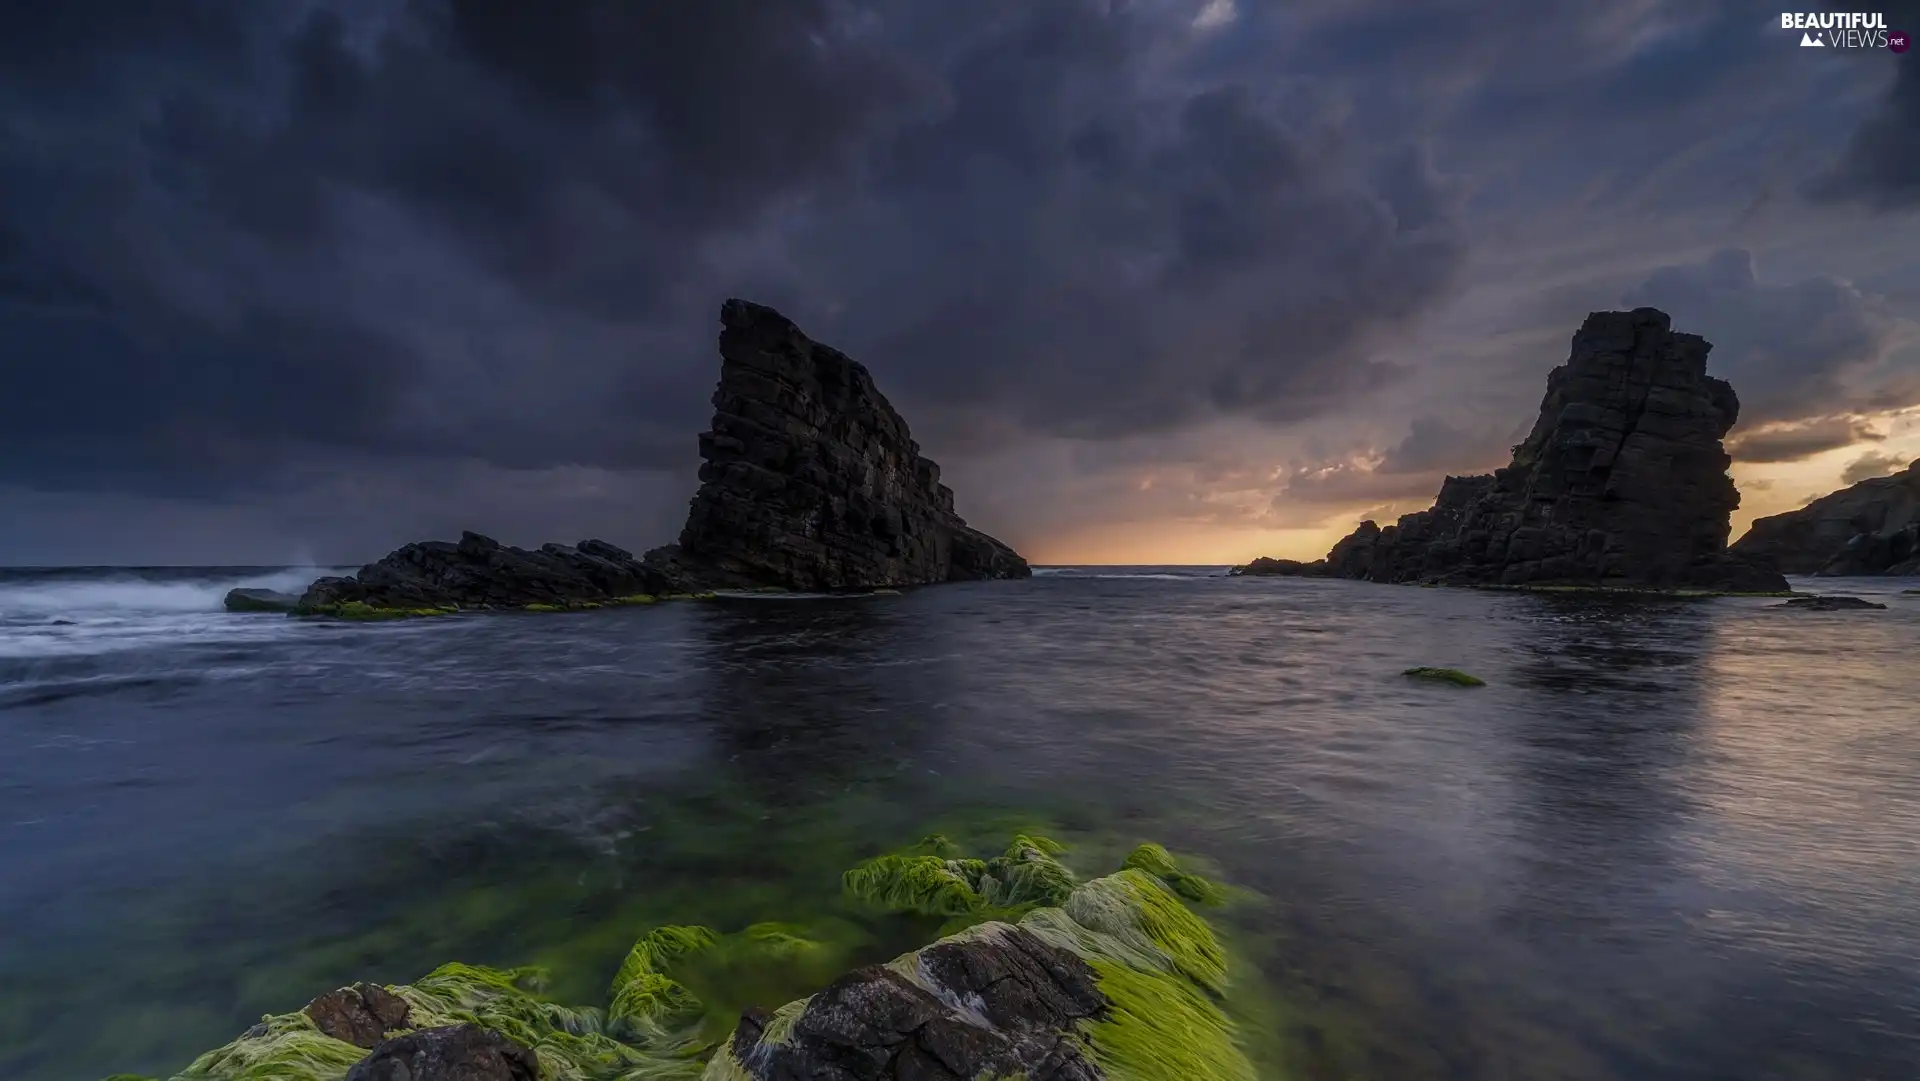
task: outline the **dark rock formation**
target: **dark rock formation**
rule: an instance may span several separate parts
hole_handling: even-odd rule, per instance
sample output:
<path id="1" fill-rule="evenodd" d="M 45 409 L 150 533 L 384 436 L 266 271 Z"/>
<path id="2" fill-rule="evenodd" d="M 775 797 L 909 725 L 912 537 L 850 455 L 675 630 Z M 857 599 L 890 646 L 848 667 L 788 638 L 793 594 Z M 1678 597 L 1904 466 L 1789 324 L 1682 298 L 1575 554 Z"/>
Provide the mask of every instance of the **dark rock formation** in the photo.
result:
<path id="1" fill-rule="evenodd" d="M 1887 605 L 1850 596 L 1798 596 L 1778 605 L 1770 606 L 1774 608 L 1818 611 L 1885 610 Z"/>
<path id="2" fill-rule="evenodd" d="M 813 342 L 776 310 L 733 299 L 722 305 L 721 372 L 711 430 L 700 435 L 701 483 L 678 543 L 654 550 L 643 559 L 597 539 L 524 551 L 469 532 L 460 541 L 411 543 L 349 577 L 320 579 L 298 601 L 302 611 L 335 611 L 346 605 L 425 612 L 446 608 L 580 607 L 634 595 L 765 587 L 805 590 L 848 590 L 1030 576 L 1028 563 L 1004 544 L 968 526 L 954 509 L 953 496 L 865 368 L 832 348 Z"/>
<path id="3" fill-rule="evenodd" d="M 1830 576 L 1920 574 L 1920 463 L 1919 459 L 1897 474 L 1865 480 L 1816 500 L 1801 509 L 1756 520 L 1749 532 L 1732 546 L 1733 553 L 1775 560 L 1785 573 Z"/>
<path id="4" fill-rule="evenodd" d="M 424 1029 L 382 1041 L 362 1060 L 347 1072 L 345 1081 L 541 1081 L 535 1053 L 492 1030 L 469 1024 Z"/>
<path id="5" fill-rule="evenodd" d="M 959 936 L 929 947 L 918 954 L 919 983 L 886 966 L 871 966 L 848 973 L 808 1000 L 780 1038 L 766 1038 L 773 1016 L 751 1010 L 736 1029 L 730 1050 L 734 1060 L 756 1081 L 851 1079 L 866 1081 L 968 1081 L 979 1078 L 1025 1077 L 1033 1081 L 1099 1081 L 1103 1076 L 1070 1031 L 1075 1022 L 1102 1014 L 1109 1007 L 1092 968 L 1068 951 L 1048 945 L 1024 929 L 999 924 L 976 936 Z"/>
<path id="6" fill-rule="evenodd" d="M 671 584 L 628 552 L 603 541 L 585 540 L 574 546 L 548 544 L 535 551 L 503 545 L 490 538 L 467 531 L 458 543 L 432 541 L 408 544 L 350 577 L 319 578 L 299 600 L 302 610 L 320 611 L 355 602 L 381 609 L 426 610 L 450 606 L 465 609 L 520 608 L 533 604 L 559 607 L 661 592 Z"/>
<path id="7" fill-rule="evenodd" d="M 1705 374 L 1709 343 L 1695 335 L 1672 332 L 1666 314 L 1645 307 L 1631 312 L 1593 312 L 1573 338 L 1569 361 L 1552 372 L 1536 424 L 1507 467 L 1487 476 L 1446 478 L 1433 509 L 1405 516 L 1385 530 L 1368 521 L 1333 547 L 1326 561 L 1329 574 L 1385 582 L 1431 581 L 1460 584 L 1553 585 L 1753 592 L 1786 591 L 1786 582 L 1766 560 L 1728 554 L 1729 514 L 1739 503 L 1721 440 L 1737 418 L 1738 402 L 1731 385 Z"/>
<path id="8" fill-rule="evenodd" d="M 1228 572 L 1229 576 L 1298 576 L 1309 577 L 1324 576 L 1327 572 L 1327 561 L 1323 559 L 1307 563 L 1295 560 L 1258 557 L 1248 564 L 1232 568 Z"/>
<path id="9" fill-rule="evenodd" d="M 388 1033 L 409 1028 L 409 1007 L 405 1000 L 380 986 L 363 983 L 334 991 L 316 998 L 305 1007 L 304 1011 L 322 1033 L 339 1040 L 366 1048 L 374 1048 Z"/>
<path id="10" fill-rule="evenodd" d="M 954 509 L 953 496 L 864 367 L 830 347 L 812 341 L 778 311 L 731 299 L 722 306 L 721 373 L 711 431 L 701 434 L 702 482 L 677 546 L 649 554 L 648 562 L 669 574 L 690 575 L 698 581 L 771 585 L 807 590 L 872 588 L 1030 575 L 1027 563 L 1004 544 L 969 527 Z"/>
<path id="11" fill-rule="evenodd" d="M 236 588 L 225 594 L 224 605 L 227 610 L 238 612 L 290 612 L 299 604 L 299 596 L 263 588 Z"/>

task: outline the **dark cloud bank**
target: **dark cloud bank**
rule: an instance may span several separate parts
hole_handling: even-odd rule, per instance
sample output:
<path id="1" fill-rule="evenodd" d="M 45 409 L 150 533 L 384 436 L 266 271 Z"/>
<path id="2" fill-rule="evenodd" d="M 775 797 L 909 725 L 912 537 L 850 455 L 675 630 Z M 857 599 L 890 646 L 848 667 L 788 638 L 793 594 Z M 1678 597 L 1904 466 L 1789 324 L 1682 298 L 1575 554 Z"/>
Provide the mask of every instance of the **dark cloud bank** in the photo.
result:
<path id="1" fill-rule="evenodd" d="M 638 545 L 664 539 L 682 508 L 714 373 L 714 312 L 725 295 L 764 299 L 868 363 L 934 452 L 959 456 L 1040 436 L 1105 442 L 1235 416 L 1275 425 L 1325 415 L 1404 375 L 1373 347 L 1456 292 L 1471 256 L 1463 184 L 1437 170 L 1427 140 L 1446 120 L 1364 129 L 1314 65 L 1356 53 L 1354 73 L 1408 60 L 1339 47 L 1393 9 L 1242 4 L 1224 29 L 1177 0 L 982 0 L 962 5 L 889 0 L 292 3 L 89 1 L 12 9 L 0 38 L 0 491 L 258 505 L 305 530 L 351 520 L 355 559 L 422 529 L 471 523 L 538 540 L 568 500 L 589 508 L 576 519 Z M 1695 323 L 1751 370 L 1732 374 L 1759 417 L 1800 422 L 1810 400 L 1837 414 L 1862 404 L 1835 380 L 1865 365 L 1882 329 L 1849 286 L 1823 279 L 1769 292 L 1732 253 L 1653 274 L 1642 292 L 1699 310 Z M 1895 202 L 1916 191 L 1912 145 L 1889 136 L 1914 116 L 1910 64 L 1821 190 L 1823 198 Z M 1422 421 L 1379 468 L 1383 478 L 1415 474 L 1505 438 Z M 1484 84 L 1460 101 L 1453 119 L 1527 121 L 1516 99 Z M 1585 5 L 1532 5 L 1539 24 L 1599 40 L 1612 30 Z M 1782 336 L 1831 358 L 1810 372 L 1775 350 Z M 1551 63 L 1512 69 L 1519 88 L 1555 77 Z"/>

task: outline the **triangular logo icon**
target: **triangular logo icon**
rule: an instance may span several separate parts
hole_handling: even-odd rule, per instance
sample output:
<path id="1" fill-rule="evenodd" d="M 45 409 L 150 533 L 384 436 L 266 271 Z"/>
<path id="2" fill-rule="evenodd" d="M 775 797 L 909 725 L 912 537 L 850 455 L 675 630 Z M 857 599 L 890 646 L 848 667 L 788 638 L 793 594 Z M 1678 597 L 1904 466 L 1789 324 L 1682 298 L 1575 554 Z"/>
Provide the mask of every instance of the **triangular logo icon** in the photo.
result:
<path id="1" fill-rule="evenodd" d="M 1801 43 L 1801 47 L 1824 47 L 1824 41 L 1819 38 L 1813 36 L 1809 33 L 1803 32 L 1803 37 Z"/>

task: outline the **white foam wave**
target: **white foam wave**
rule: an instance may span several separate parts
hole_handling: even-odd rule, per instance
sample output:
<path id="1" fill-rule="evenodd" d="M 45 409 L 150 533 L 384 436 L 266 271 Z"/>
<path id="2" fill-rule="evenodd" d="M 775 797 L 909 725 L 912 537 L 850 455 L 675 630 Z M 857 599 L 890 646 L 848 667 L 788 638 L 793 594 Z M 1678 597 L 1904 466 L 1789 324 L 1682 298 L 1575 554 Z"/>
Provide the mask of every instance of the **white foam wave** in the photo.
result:
<path id="1" fill-rule="evenodd" d="M 329 572 L 327 568 L 286 568 L 262 574 L 225 578 L 213 577 L 182 581 L 155 581 L 130 575 L 0 583 L 0 619 L 26 621 L 61 619 L 79 621 L 95 618 L 122 618 L 134 616 L 220 611 L 225 594 L 236 586 L 296 591 Z"/>

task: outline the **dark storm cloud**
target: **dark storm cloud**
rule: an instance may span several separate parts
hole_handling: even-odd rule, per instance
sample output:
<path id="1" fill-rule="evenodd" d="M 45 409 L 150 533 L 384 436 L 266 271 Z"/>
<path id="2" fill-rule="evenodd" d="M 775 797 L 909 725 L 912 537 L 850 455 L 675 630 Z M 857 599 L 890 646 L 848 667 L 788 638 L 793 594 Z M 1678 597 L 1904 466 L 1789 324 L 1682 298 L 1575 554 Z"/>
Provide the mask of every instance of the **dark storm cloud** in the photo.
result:
<path id="1" fill-rule="evenodd" d="M 1459 427 L 1440 418 L 1423 417 L 1413 420 L 1408 436 L 1388 450 L 1376 468 L 1381 474 L 1430 474 L 1438 472 L 1466 473 L 1487 471 L 1507 462 L 1511 456 L 1511 446 L 1527 433 L 1524 426 L 1517 431 Z"/>
<path id="2" fill-rule="evenodd" d="M 1772 422 L 1789 422 L 1902 405 L 1907 373 L 1887 365 L 1888 354 L 1897 337 L 1897 327 L 1873 300 L 1848 283 L 1825 275 L 1777 285 L 1759 282 L 1750 252 L 1728 248 L 1694 264 L 1661 267 L 1621 299 L 1628 306 L 1649 305 L 1668 311 L 1676 325 L 1705 336 L 1713 345 L 1708 369 L 1733 384 L 1740 396 L 1742 431 Z"/>
<path id="3" fill-rule="evenodd" d="M 939 7 L 898 2 L 419 3 L 187 4 L 160 18 L 151 4 L 44 5 L 9 21 L 0 86 L 0 329 L 11 344 L 0 429 L 1 480 L 191 492 L 278 481 L 292 464 L 332 455 L 455 456 L 529 469 L 567 462 L 625 468 L 683 464 L 706 409 L 716 301 L 742 291 L 789 306 L 815 334 L 854 349 L 933 431 L 956 441 L 990 430 L 1111 436 L 1223 413 L 1285 419 L 1315 415 L 1395 378 L 1400 370 L 1366 357 L 1370 340 L 1448 294 L 1466 250 L 1455 193 L 1416 144 L 1357 148 L 1324 102 L 1265 81 L 1214 77 L 1197 66 L 1190 4 L 1119 6 L 1083 0 Z"/>
<path id="4" fill-rule="evenodd" d="M 1920 106 L 1920 66 L 1914 62 L 1916 54 L 1888 55 L 1888 62 L 1897 70 L 1886 96 L 1859 125 L 1836 167 L 1810 184 L 1810 192 L 1815 198 L 1857 200 L 1881 209 L 1908 210 L 1920 205 Z M 1920 4 L 1909 0 L 1884 11 L 1889 29 L 1920 33 Z"/>

